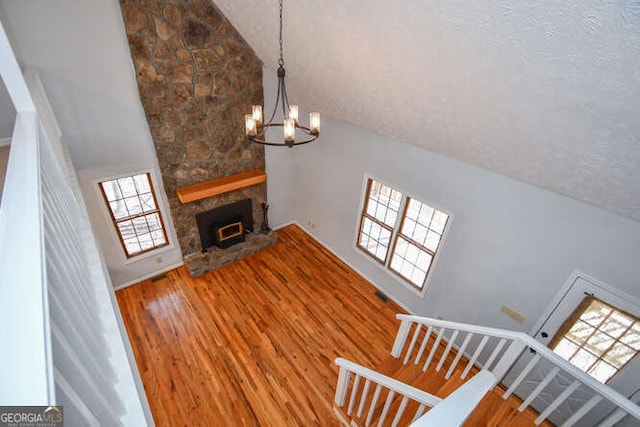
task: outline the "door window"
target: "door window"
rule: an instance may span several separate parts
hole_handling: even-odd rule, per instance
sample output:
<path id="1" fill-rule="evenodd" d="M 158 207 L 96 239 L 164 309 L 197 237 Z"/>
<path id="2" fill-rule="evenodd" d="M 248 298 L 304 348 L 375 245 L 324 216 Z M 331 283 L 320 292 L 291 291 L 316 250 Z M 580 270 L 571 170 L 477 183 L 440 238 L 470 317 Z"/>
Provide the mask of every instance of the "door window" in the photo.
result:
<path id="1" fill-rule="evenodd" d="M 568 319 L 564 322 L 551 342 L 549 346 L 559 355 L 603 383 L 605 383 L 625 366 L 640 350 L 640 320 L 637 318 L 593 297 L 589 296 L 585 298 Z"/>

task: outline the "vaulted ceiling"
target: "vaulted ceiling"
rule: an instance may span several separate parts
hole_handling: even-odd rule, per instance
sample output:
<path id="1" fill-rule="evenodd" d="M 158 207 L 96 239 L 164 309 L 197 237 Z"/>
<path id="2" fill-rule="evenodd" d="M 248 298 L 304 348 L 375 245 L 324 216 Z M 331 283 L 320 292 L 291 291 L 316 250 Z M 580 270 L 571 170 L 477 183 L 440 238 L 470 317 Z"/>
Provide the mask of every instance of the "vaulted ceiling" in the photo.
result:
<path id="1" fill-rule="evenodd" d="M 288 89 L 292 99 L 304 106 L 398 140 L 414 144 L 604 208 L 640 221 L 640 0 L 398 0 L 394 1 L 284 0 L 284 50 Z M 147 155 L 145 149 L 130 142 L 146 139 L 129 56 L 118 1 L 90 2 L 79 0 L 58 0 L 54 2 L 23 2 L 0 0 L 0 11 L 22 63 L 39 70 L 79 168 L 93 168 Z M 272 72 L 278 67 L 278 0 L 213 0 Z"/>
<path id="2" fill-rule="evenodd" d="M 353 2 L 337 0 L 300 0 L 284 2 L 284 55 L 289 93 L 298 103 L 395 139 L 414 144 L 640 220 L 640 0 L 502 0 L 473 2 L 458 0 L 410 0 Z M 278 67 L 278 1 L 213 0 L 272 72 Z"/>

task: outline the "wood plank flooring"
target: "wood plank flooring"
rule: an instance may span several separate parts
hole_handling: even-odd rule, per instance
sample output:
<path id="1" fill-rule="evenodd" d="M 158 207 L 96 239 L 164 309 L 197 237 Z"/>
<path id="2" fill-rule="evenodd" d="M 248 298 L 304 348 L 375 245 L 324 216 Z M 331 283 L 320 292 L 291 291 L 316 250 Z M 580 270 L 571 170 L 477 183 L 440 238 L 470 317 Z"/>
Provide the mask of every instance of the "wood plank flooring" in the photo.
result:
<path id="1" fill-rule="evenodd" d="M 333 395 L 338 371 L 332 361 L 339 356 L 373 368 L 388 358 L 399 323 L 394 316 L 403 310 L 391 301 L 384 303 L 373 295 L 376 289 L 295 225 L 278 230 L 279 241 L 275 246 L 257 254 L 194 279 L 182 268 L 169 272 L 163 280 L 149 280 L 117 292 L 117 297 L 133 348 L 153 415 L 158 426 L 228 425 L 232 426 L 339 425 L 332 411 Z"/>

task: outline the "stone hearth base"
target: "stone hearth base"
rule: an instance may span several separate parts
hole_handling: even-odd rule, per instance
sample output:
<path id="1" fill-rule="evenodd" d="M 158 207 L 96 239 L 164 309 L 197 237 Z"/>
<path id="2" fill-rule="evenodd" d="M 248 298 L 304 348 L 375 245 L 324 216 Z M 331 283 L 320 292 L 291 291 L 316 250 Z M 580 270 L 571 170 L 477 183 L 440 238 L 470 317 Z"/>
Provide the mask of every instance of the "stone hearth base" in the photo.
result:
<path id="1" fill-rule="evenodd" d="M 266 234 L 252 233 L 247 235 L 245 241 L 232 246 L 226 249 L 221 249 L 213 247 L 209 249 L 207 253 L 197 253 L 188 255 L 183 258 L 185 266 L 192 277 L 197 277 L 213 269 L 230 263 L 260 251 L 275 244 L 277 240 L 277 234 L 272 231 Z"/>

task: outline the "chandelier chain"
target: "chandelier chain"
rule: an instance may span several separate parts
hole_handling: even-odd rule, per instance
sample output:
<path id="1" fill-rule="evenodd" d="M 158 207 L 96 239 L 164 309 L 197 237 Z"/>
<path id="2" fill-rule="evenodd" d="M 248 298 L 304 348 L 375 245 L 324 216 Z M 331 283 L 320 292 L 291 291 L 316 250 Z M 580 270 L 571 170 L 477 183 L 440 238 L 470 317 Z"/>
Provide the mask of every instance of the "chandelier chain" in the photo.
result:
<path id="1" fill-rule="evenodd" d="M 284 64 L 283 53 L 283 0 L 280 0 L 279 5 L 279 41 L 280 57 L 278 61 L 279 66 L 283 66 Z"/>

